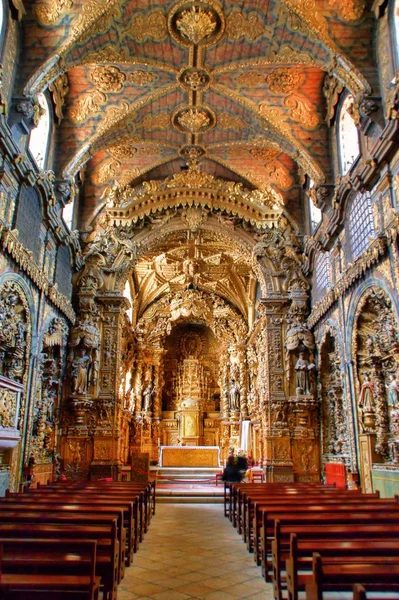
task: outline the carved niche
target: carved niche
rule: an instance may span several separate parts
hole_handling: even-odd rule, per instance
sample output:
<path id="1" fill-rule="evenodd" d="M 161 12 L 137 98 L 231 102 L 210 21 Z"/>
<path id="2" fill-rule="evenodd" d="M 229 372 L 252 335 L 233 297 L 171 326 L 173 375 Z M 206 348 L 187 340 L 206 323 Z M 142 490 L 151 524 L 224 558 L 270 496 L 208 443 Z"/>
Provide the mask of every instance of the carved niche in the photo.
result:
<path id="1" fill-rule="evenodd" d="M 392 307 L 391 302 L 383 290 L 373 287 L 365 293 L 359 302 L 355 316 L 352 343 L 352 355 L 354 359 L 357 408 L 357 415 L 360 433 L 377 440 L 374 449 L 377 455 L 384 461 L 399 463 L 398 449 L 399 445 L 399 432 L 396 424 L 399 413 L 398 393 L 399 361 L 399 342 L 398 323 Z"/>
<path id="2" fill-rule="evenodd" d="M 344 397 L 342 364 L 338 345 L 333 331 L 329 331 L 325 336 L 320 348 L 320 380 L 321 414 L 322 456 L 326 461 L 335 460 L 339 458 L 345 462 L 349 459 L 350 453 L 350 441 L 348 436 L 349 428 L 349 424 L 346 417 L 346 409 Z"/>
<path id="3" fill-rule="evenodd" d="M 19 286 L 14 282 L 7 281 L 0 289 L 0 374 L 15 381 L 22 382 L 27 366 L 28 352 L 30 343 L 30 328 L 29 309 L 25 298 Z"/>
<path id="4" fill-rule="evenodd" d="M 59 318 L 54 318 L 50 323 L 43 337 L 43 342 L 38 364 L 36 394 L 33 407 L 31 437 L 29 447 L 29 454 L 34 453 L 36 463 L 44 463 L 53 462 L 55 455 L 57 426 L 59 422 L 59 414 L 61 395 L 61 384 L 63 377 L 65 364 L 68 327 L 64 320 Z"/>

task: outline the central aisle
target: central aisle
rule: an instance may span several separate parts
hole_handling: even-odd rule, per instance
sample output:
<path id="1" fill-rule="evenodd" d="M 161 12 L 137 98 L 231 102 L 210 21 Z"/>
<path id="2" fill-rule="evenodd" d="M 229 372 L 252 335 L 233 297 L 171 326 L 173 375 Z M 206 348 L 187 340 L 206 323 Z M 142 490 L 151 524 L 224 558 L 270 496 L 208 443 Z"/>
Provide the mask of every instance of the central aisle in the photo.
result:
<path id="1" fill-rule="evenodd" d="M 118 589 L 118 600 L 146 599 L 165 600 L 182 600 L 193 598 L 208 600 L 227 600 L 245 598 L 268 600 L 273 599 L 272 586 L 263 580 L 260 568 L 255 565 L 252 554 L 248 553 L 245 544 L 227 518 L 223 517 L 223 504 L 157 504 L 156 514 L 140 548 Z"/>

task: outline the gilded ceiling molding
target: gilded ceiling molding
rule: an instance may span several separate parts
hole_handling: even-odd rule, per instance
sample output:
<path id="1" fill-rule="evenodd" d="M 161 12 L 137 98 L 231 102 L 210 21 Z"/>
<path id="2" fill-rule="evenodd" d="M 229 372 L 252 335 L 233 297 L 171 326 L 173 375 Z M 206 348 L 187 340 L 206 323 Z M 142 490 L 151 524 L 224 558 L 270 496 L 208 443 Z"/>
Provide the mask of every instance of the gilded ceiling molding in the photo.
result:
<path id="1" fill-rule="evenodd" d="M 301 146 L 298 140 L 291 132 L 291 130 L 287 124 L 282 124 L 282 116 L 281 111 L 275 109 L 271 109 L 264 103 L 259 106 L 254 102 L 242 97 L 239 93 L 232 92 L 223 86 L 215 83 L 214 89 L 221 94 L 230 98 L 238 103 L 247 107 L 261 122 L 265 123 L 267 129 L 270 129 L 290 142 L 295 149 L 294 153 L 289 153 L 291 156 L 317 184 L 325 182 L 325 176 L 322 169 L 310 155 L 305 148 Z"/>
<path id="2" fill-rule="evenodd" d="M 54 82 L 49 85 L 49 89 L 52 94 L 54 104 L 55 108 L 55 114 L 59 125 L 63 118 L 63 107 L 65 103 L 69 90 L 68 74 L 64 73 L 64 74 L 59 76 Z"/>
<path id="3" fill-rule="evenodd" d="M 167 22 L 169 33 L 178 44 L 185 46 L 190 46 L 205 47 L 216 44 L 220 40 L 223 35 L 225 27 L 225 20 L 222 8 L 217 3 L 212 0 L 199 0 L 189 3 L 185 0 L 182 0 L 173 7 L 168 16 Z"/>
<path id="4" fill-rule="evenodd" d="M 305 81 L 305 74 L 296 68 L 288 67 L 290 68 L 280 67 L 273 70 L 265 76 L 265 81 L 271 92 L 275 94 L 289 94 L 297 90 L 300 85 Z"/>
<path id="5" fill-rule="evenodd" d="M 96 132 L 89 142 L 91 146 L 97 145 L 96 146 L 97 151 L 101 147 L 98 143 L 100 139 L 111 133 L 116 132 L 126 120 L 135 116 L 140 108 L 164 95 L 168 94 L 177 88 L 177 84 L 172 84 L 161 89 L 153 91 L 140 100 L 129 105 L 128 102 L 123 101 L 117 106 L 112 106 L 107 108 L 106 115 L 104 119 L 99 125 Z"/>
<path id="6" fill-rule="evenodd" d="M 226 38 L 233 41 L 239 41 L 242 37 L 253 43 L 263 37 L 267 38 L 273 45 L 275 40 L 274 28 L 266 26 L 264 24 L 259 18 L 258 13 L 254 11 L 248 14 L 246 18 L 241 12 L 235 11 L 229 14 L 226 20 Z"/>
<path id="7" fill-rule="evenodd" d="M 137 148 L 134 147 L 125 142 L 125 143 L 116 144 L 108 148 L 108 152 L 117 160 L 124 160 L 133 158 L 137 152 Z"/>
<path id="8" fill-rule="evenodd" d="M 151 39 L 156 41 L 160 41 L 166 38 L 168 34 L 167 23 L 167 18 L 162 10 L 157 10 L 147 15 L 142 13 L 134 17 L 129 27 L 123 32 L 125 36 L 129 35 L 133 39 L 139 42 L 143 42 L 148 39 Z"/>
<path id="9" fill-rule="evenodd" d="M 133 181 L 139 177 L 141 177 L 152 170 L 170 162 L 171 158 L 172 157 L 168 156 L 159 160 L 155 161 L 146 167 L 142 168 L 135 167 L 123 168 L 121 172 L 116 175 L 115 179 L 118 184 L 123 188 L 132 184 Z M 104 193 L 106 196 L 108 188 L 107 188 Z M 121 164 L 119 168 L 122 166 Z"/>
<path id="10" fill-rule="evenodd" d="M 134 85 L 138 87 L 142 87 L 150 85 L 157 79 L 157 75 L 153 73 L 146 71 L 138 70 L 128 75 L 128 81 Z"/>
<path id="11" fill-rule="evenodd" d="M 98 30 L 100 31 L 102 26 L 101 19 L 105 14 L 106 18 L 114 18 L 114 14 L 111 9 L 116 5 L 118 11 L 120 0 L 88 0 L 82 7 L 81 13 L 77 17 L 71 24 L 70 34 L 58 50 L 56 54 L 50 57 L 30 79 L 24 89 L 24 94 L 29 95 L 40 92 L 46 89 L 47 85 L 64 72 L 64 66 L 67 62 L 67 56 L 69 51 L 73 49 L 76 44 L 83 41 L 86 34 L 98 23 Z M 50 71 L 55 71 L 54 75 L 50 75 Z M 16 2 L 20 2 L 20 0 L 12 0 Z"/>
<path id="12" fill-rule="evenodd" d="M 304 66 L 302 67 L 313 66 L 318 67 L 322 70 L 326 70 L 326 66 L 325 62 L 318 59 L 305 52 L 300 52 L 285 44 L 277 55 L 276 53 L 272 58 L 263 58 L 238 61 L 230 63 L 228 65 L 216 68 L 212 72 L 213 76 L 229 72 L 231 71 L 236 72 L 243 69 L 243 76 L 247 73 L 246 69 L 268 67 L 281 64 L 287 65 Z M 265 78 L 269 71 L 262 73 L 263 83 Z M 257 85 L 260 85 L 259 79 Z"/>
<path id="13" fill-rule="evenodd" d="M 72 48 L 79 42 L 83 42 L 91 33 L 100 32 L 109 26 L 109 21 L 115 19 L 115 9 L 119 14 L 120 6 L 120 0 L 87 0 L 83 5 L 80 13 L 76 19 L 71 23 L 71 33 L 69 37 L 62 45 L 59 54 L 65 57 Z"/>
<path id="14" fill-rule="evenodd" d="M 67 11 L 73 7 L 73 0 L 47 0 L 46 2 L 42 2 L 35 6 L 33 10 L 35 18 L 39 24 L 44 26 L 53 25 L 59 22 L 63 16 L 67 13 Z"/>
<path id="15" fill-rule="evenodd" d="M 163 112 L 165 113 L 155 114 L 156 115 L 150 114 L 146 115 L 142 121 L 136 124 L 136 128 L 142 127 L 145 131 L 166 130 L 171 126 L 171 116 L 169 112 Z"/>
<path id="16" fill-rule="evenodd" d="M 346 22 L 350 22 L 357 21 L 362 18 L 366 8 L 366 0 L 329 0 L 328 5 L 334 9 L 342 20 Z"/>
<path id="17" fill-rule="evenodd" d="M 235 117 L 230 114 L 226 112 L 223 112 L 218 115 L 217 120 L 218 127 L 224 130 L 231 129 L 238 132 L 248 127 L 240 116 Z"/>
<path id="18" fill-rule="evenodd" d="M 103 93 L 120 92 L 123 88 L 126 79 L 126 75 L 118 67 L 105 65 L 106 66 L 97 66 L 90 74 L 90 78 L 98 90 Z"/>
<path id="19" fill-rule="evenodd" d="M 207 209 L 231 213 L 249 222 L 256 227 L 263 229 L 277 223 L 283 210 L 279 198 L 275 192 L 257 190 L 253 191 L 246 189 L 240 184 L 223 180 L 191 169 L 162 181 L 153 181 L 145 182 L 138 188 L 113 188 L 108 190 L 107 209 L 115 225 L 128 226 L 153 213 L 154 209 L 160 211 L 181 206 L 201 206 Z"/>
<path id="20" fill-rule="evenodd" d="M 325 44 L 326 47 L 336 53 L 338 49 L 328 33 L 328 23 L 323 14 L 318 9 L 317 4 L 318 4 L 317 0 L 282 0 L 282 3 L 285 4 L 288 10 L 288 14 L 293 13 L 297 15 L 302 23 L 306 24 L 316 37 Z"/>
<path id="21" fill-rule="evenodd" d="M 121 162 L 117 160 L 113 159 L 107 161 L 94 170 L 92 177 L 93 182 L 98 185 L 104 184 L 114 179 L 115 179 L 117 170 L 121 167 Z"/>
<path id="22" fill-rule="evenodd" d="M 284 99 L 284 106 L 290 108 L 290 117 L 308 129 L 316 129 L 320 123 L 320 119 L 318 114 L 308 100 L 304 96 L 300 96 L 296 94 L 291 94 Z"/>
<path id="23" fill-rule="evenodd" d="M 299 18 L 298 27 L 301 28 L 301 23 L 305 23 L 320 41 L 322 41 L 332 54 L 332 59 L 330 65 L 325 65 L 327 71 L 332 71 L 338 77 L 353 94 L 360 92 L 367 93 L 371 93 L 371 87 L 365 78 L 350 60 L 342 54 L 342 50 L 339 49 L 328 34 L 328 24 L 326 19 L 317 9 L 317 0 L 282 0 L 290 12 L 296 14 Z M 341 5 L 344 11 L 344 5 L 347 7 L 354 3 L 361 4 L 360 0 L 342 0 Z M 341 0 L 331 0 L 336 2 Z M 336 67 L 333 66 L 337 63 Z"/>
<path id="24" fill-rule="evenodd" d="M 108 97 L 102 92 L 96 90 L 80 95 L 79 99 L 75 105 L 70 109 L 69 114 L 72 121 L 79 123 L 83 122 L 97 113 L 100 112 L 107 102 Z"/>

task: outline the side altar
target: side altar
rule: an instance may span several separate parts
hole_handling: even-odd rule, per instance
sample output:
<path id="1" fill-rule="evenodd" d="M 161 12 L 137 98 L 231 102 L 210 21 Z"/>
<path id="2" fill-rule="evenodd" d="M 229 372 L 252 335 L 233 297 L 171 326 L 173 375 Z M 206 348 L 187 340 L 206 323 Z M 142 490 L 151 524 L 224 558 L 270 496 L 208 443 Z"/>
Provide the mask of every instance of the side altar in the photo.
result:
<path id="1" fill-rule="evenodd" d="M 215 467 L 221 467 L 220 454 L 220 448 L 217 446 L 162 446 L 160 449 L 159 467 Z"/>

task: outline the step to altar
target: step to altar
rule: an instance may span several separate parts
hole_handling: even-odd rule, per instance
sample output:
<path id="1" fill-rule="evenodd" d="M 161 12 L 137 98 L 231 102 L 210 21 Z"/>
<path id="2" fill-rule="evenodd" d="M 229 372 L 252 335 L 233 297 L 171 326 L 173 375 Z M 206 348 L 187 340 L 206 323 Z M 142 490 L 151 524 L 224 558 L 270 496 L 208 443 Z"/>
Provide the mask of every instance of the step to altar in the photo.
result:
<path id="1" fill-rule="evenodd" d="M 151 467 L 150 472 L 150 478 L 156 481 L 156 498 L 158 503 L 202 503 L 206 504 L 223 503 L 224 499 L 224 485 L 219 481 L 216 486 L 216 475 L 222 472 L 221 468 L 199 467 Z"/>
<path id="2" fill-rule="evenodd" d="M 181 484 L 192 483 L 216 484 L 216 475 L 222 473 L 222 469 L 215 467 L 156 467 L 150 467 L 150 475 L 151 479 L 155 479 L 158 483 L 177 483 Z"/>

